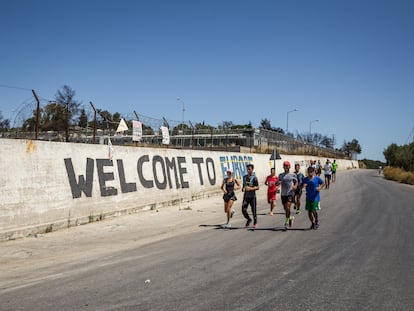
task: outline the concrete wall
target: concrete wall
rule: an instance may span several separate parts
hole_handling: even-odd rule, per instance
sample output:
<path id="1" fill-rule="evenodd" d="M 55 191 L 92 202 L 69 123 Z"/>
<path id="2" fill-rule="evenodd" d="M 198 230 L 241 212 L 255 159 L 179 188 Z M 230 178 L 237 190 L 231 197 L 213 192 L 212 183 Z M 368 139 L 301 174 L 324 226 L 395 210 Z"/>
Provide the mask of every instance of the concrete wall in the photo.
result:
<path id="1" fill-rule="evenodd" d="M 154 209 L 165 206 L 182 204 L 189 201 L 220 193 L 220 186 L 226 167 L 232 167 L 238 180 L 246 173 L 246 163 L 253 163 L 259 180 L 264 180 L 274 162 L 269 160 L 270 155 L 168 149 L 113 146 L 113 159 L 109 160 L 109 149 L 107 145 L 94 145 L 25 140 L 0 139 L 0 240 L 11 239 L 41 232 L 53 231 L 61 228 L 100 220 L 106 217 L 118 215 L 145 209 Z M 277 173 L 281 173 L 283 160 L 300 163 L 303 173 L 309 164 L 309 160 L 319 158 L 303 156 L 280 156 L 284 159 L 275 161 Z M 357 166 L 357 161 L 337 160 L 340 170 Z M 321 159 L 322 164 L 327 159 Z"/>

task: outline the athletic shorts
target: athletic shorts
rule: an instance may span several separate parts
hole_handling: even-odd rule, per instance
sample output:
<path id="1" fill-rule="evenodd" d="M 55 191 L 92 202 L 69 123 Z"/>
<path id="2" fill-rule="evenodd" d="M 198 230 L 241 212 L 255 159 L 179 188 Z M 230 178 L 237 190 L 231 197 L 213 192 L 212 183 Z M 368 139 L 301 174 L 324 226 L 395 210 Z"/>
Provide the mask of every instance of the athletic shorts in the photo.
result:
<path id="1" fill-rule="evenodd" d="M 282 205 L 283 204 L 290 202 L 293 202 L 293 198 L 292 195 L 288 195 L 286 196 L 281 196 Z"/>
<path id="2" fill-rule="evenodd" d="M 302 193 L 302 188 L 297 188 L 299 189 L 295 190 L 295 195 L 299 195 L 299 197 Z"/>
<path id="3" fill-rule="evenodd" d="M 226 203 L 230 201 L 231 200 L 236 201 L 237 199 L 237 198 L 234 193 L 234 192 L 229 194 L 227 193 L 223 194 L 223 199 Z"/>
<path id="4" fill-rule="evenodd" d="M 326 177 L 329 181 L 331 178 L 331 174 L 325 174 L 325 179 Z"/>
<path id="5" fill-rule="evenodd" d="M 308 211 L 315 211 L 320 210 L 320 202 L 315 202 L 308 199 L 306 199 L 306 204 L 305 209 Z"/>
<path id="6" fill-rule="evenodd" d="M 271 201 L 275 201 L 276 199 L 276 191 L 271 191 L 273 192 L 267 192 L 267 197 L 269 204 Z"/>

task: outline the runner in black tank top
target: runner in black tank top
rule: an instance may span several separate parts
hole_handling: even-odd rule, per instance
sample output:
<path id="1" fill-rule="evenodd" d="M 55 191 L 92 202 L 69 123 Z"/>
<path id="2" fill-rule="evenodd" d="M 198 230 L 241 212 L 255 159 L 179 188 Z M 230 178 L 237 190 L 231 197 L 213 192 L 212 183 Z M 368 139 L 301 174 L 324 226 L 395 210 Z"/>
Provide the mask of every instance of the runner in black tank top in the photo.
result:
<path id="1" fill-rule="evenodd" d="M 224 204 L 224 211 L 227 215 L 227 222 L 224 226 L 228 228 L 231 227 L 230 220 L 234 213 L 234 211 L 232 211 L 232 206 L 235 200 L 237 200 L 234 191 L 240 188 L 240 184 L 239 184 L 238 180 L 233 178 L 232 173 L 233 173 L 231 169 L 226 170 L 227 177 L 223 180 L 221 187 L 222 191 L 224 192 L 223 196 Z"/>

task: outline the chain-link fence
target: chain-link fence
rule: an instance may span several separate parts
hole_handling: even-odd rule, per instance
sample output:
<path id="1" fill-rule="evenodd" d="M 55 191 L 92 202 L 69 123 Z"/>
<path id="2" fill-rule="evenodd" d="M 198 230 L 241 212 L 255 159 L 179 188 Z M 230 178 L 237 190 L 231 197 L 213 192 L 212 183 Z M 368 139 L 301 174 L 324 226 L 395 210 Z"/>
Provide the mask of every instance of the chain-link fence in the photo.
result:
<path id="1" fill-rule="evenodd" d="M 107 144 L 109 137 L 113 145 L 123 145 L 147 147 L 164 147 L 180 149 L 191 149 L 239 152 L 242 151 L 246 152 L 270 153 L 275 149 L 284 154 L 301 154 L 341 158 L 347 158 L 343 151 L 327 148 L 298 140 L 291 136 L 282 134 L 278 132 L 266 130 L 258 128 L 234 129 L 222 129 L 212 128 L 204 129 L 190 128 L 184 125 L 181 129 L 176 127 L 170 133 L 170 142 L 167 146 L 162 144 L 163 137 L 161 131 L 156 131 L 152 129 L 144 129 L 141 140 L 138 142 L 133 141 L 132 128 L 120 134 L 113 129 L 99 129 L 95 131 L 90 127 L 85 128 L 75 127 L 70 127 L 68 133 L 65 131 L 56 131 L 38 132 L 38 140 L 56 141 L 65 142 Z M 18 130 L 11 130 L 11 131 L 0 133 L 0 137 L 6 138 L 25 139 L 35 139 L 37 133 Z"/>

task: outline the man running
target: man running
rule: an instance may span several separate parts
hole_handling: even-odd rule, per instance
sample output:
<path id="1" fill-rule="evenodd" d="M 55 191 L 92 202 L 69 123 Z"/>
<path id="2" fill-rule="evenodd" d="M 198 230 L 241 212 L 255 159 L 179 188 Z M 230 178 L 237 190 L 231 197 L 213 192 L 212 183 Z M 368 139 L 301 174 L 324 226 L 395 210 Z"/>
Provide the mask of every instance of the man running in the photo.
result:
<path id="1" fill-rule="evenodd" d="M 294 219 L 290 212 L 290 206 L 293 201 L 294 193 L 297 187 L 297 178 L 295 174 L 290 172 L 290 168 L 291 166 L 289 161 L 284 161 L 283 164 L 284 173 L 279 174 L 278 179 L 277 186 L 281 185 L 281 199 L 285 212 L 286 219 L 285 222 L 285 229 L 292 226 L 292 223 Z"/>
<path id="2" fill-rule="evenodd" d="M 338 166 L 338 164 L 337 164 L 335 159 L 334 158 L 332 165 L 332 183 L 335 183 L 336 181 L 336 174 Z"/>
<path id="3" fill-rule="evenodd" d="M 244 193 L 242 207 L 242 211 L 243 215 L 247 220 L 246 227 L 249 227 L 252 221 L 252 220 L 247 211 L 248 206 L 251 205 L 251 210 L 253 215 L 254 227 L 255 229 L 257 226 L 257 207 L 256 194 L 256 190 L 259 190 L 259 186 L 257 177 L 253 174 L 254 164 L 247 164 L 247 174 L 243 178 L 243 186 L 242 190 Z"/>
<path id="4" fill-rule="evenodd" d="M 270 173 L 271 174 L 267 176 L 265 183 L 266 186 L 268 186 L 267 194 L 267 198 L 268 202 L 270 205 L 270 211 L 268 215 L 273 216 L 273 210 L 275 205 L 277 188 L 276 183 L 278 181 L 278 177 L 276 176 L 275 175 L 275 168 L 271 168 Z"/>
<path id="5" fill-rule="evenodd" d="M 296 210 L 296 214 L 299 214 L 300 212 L 301 201 L 302 189 L 302 183 L 304 176 L 300 171 L 300 164 L 298 163 L 295 164 L 295 169 L 294 173 L 296 174 L 298 183 L 297 182 L 297 187 L 294 193 L 294 201 L 293 199 L 294 205 L 294 210 Z"/>
<path id="6" fill-rule="evenodd" d="M 332 173 L 332 166 L 329 159 L 327 159 L 324 167 L 325 173 L 324 172 L 325 178 L 325 189 L 329 189 Z"/>
<path id="7" fill-rule="evenodd" d="M 309 220 L 311 221 L 311 225 L 310 229 L 318 229 L 319 225 L 318 218 L 318 210 L 320 210 L 320 190 L 323 188 L 324 184 L 323 180 L 318 176 L 315 175 L 315 169 L 312 167 L 308 167 L 308 176 L 303 179 L 302 187 L 306 187 L 306 206 L 305 208 L 308 212 Z"/>

